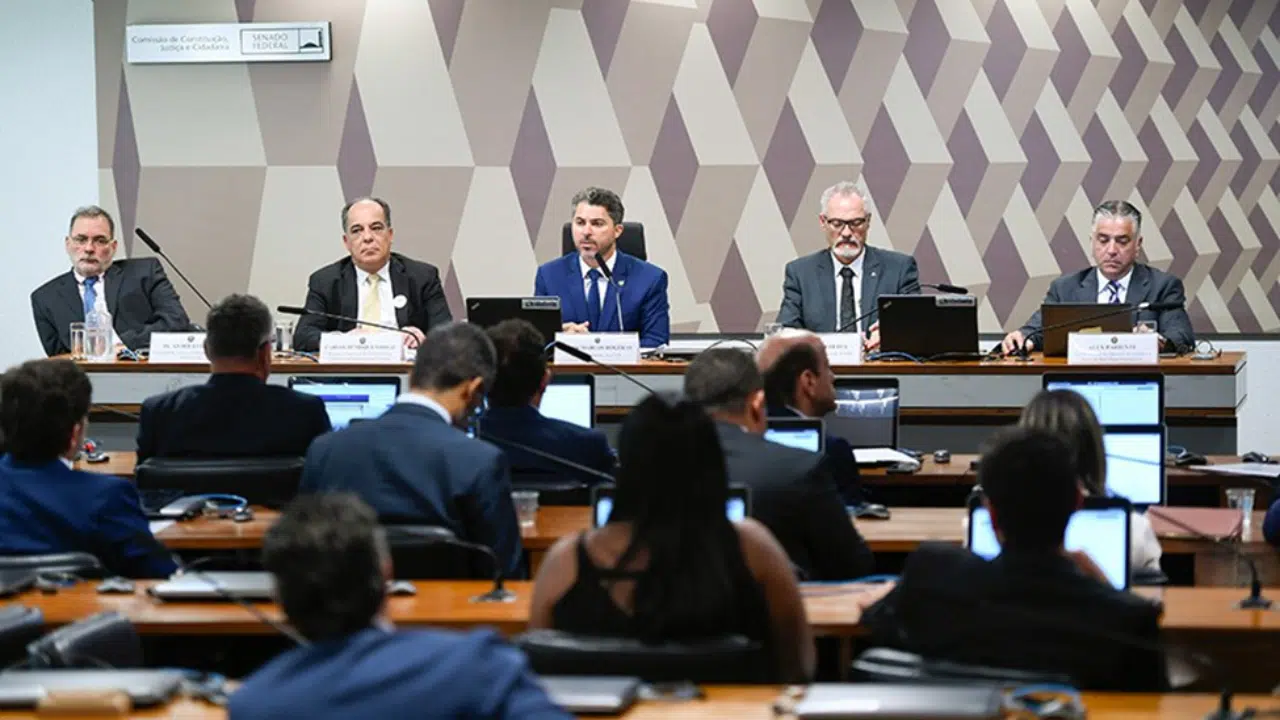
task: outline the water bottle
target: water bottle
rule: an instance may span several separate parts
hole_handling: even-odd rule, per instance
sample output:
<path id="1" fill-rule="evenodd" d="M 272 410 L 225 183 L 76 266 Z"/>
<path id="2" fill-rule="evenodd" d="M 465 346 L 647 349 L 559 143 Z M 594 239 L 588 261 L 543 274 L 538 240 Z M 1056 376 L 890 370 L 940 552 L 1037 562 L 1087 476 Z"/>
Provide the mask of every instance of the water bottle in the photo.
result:
<path id="1" fill-rule="evenodd" d="M 93 362 L 110 362 L 114 360 L 114 349 L 112 341 L 113 331 L 111 314 L 105 310 L 95 309 L 86 314 L 85 325 L 85 350 L 86 360 Z"/>

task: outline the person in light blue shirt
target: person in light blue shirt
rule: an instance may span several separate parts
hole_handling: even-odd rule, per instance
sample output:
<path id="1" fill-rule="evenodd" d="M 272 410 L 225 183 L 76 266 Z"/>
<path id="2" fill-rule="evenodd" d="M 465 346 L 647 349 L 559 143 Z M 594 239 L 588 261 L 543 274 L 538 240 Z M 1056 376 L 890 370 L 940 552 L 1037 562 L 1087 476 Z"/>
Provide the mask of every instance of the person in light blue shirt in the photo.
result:
<path id="1" fill-rule="evenodd" d="M 465 633 L 430 630 L 396 631 L 385 616 L 385 585 L 393 576 L 389 551 L 374 511 L 352 494 L 334 493 L 299 497 L 268 532 L 263 543 L 263 564 L 275 577 L 278 599 L 289 621 L 307 643 L 281 654 L 254 673 L 228 701 L 230 720 L 393 718 L 473 718 L 559 720 L 571 717 L 553 703 L 529 667 L 523 654 L 488 630 Z"/>

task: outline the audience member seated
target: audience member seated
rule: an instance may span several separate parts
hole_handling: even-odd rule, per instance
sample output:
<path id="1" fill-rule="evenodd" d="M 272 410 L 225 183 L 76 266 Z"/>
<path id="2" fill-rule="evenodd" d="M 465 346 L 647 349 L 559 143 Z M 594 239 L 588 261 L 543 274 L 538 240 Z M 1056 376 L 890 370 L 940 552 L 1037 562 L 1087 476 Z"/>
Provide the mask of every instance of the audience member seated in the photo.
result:
<path id="1" fill-rule="evenodd" d="M 702 404 L 717 422 L 717 430 L 731 482 L 750 487 L 753 516 L 767 527 L 779 541 L 804 579 L 817 580 L 855 579 L 874 571 L 874 558 L 854 526 L 835 487 L 825 456 L 772 443 L 762 438 L 767 425 L 762 379 L 751 355 L 734 348 L 714 348 L 699 355 L 686 369 L 685 390 L 690 399 Z"/>
<path id="2" fill-rule="evenodd" d="M 300 486 L 300 492 L 348 491 L 357 494 L 376 511 L 383 522 L 446 526 L 459 538 L 492 547 L 509 578 L 519 571 L 523 552 L 515 509 L 507 460 L 495 446 L 469 437 L 460 427 L 479 406 L 496 373 L 496 355 L 492 342 L 480 327 L 464 323 L 453 323 L 433 328 L 418 351 L 409 380 L 410 387 L 384 415 L 316 438 L 307 454 Z"/>
<path id="3" fill-rule="evenodd" d="M 775 417 L 821 418 L 836 409 L 835 379 L 824 344 L 818 336 L 808 331 L 787 329 L 766 339 L 757 356 L 757 364 L 763 374 L 768 416 Z M 866 501 L 866 490 L 860 486 L 860 474 L 852 446 L 845 438 L 828 434 L 824 443 L 827 462 L 841 497 L 846 505 L 856 505 Z"/>
<path id="4" fill-rule="evenodd" d="M 0 424 L 8 452 L 0 458 L 0 555 L 30 555 L 75 552 L 93 553 L 111 573 L 135 577 L 166 577 L 177 568 L 152 536 L 135 488 L 125 479 L 73 470 L 73 462 L 83 444 L 93 388 L 87 375 L 70 360 L 37 360 L 12 368 L 0 378 Z"/>
<path id="5" fill-rule="evenodd" d="M 139 462 L 151 457 L 170 458 L 268 457 L 304 456 L 313 439 L 332 429 L 322 399 L 266 382 L 271 370 L 274 323 L 270 310 L 257 297 L 231 294 L 208 311 L 205 351 L 210 361 L 212 373 L 207 382 L 149 398 L 143 404 L 138 427 L 137 458 Z"/>
<path id="6" fill-rule="evenodd" d="M 1160 644 L 1158 604 L 1111 587 L 1100 570 L 1085 553 L 1065 551 L 1064 538 L 1069 519 L 1083 501 L 1074 455 L 1066 443 L 1043 430 L 1016 428 L 1003 434 L 981 460 L 979 478 L 1002 551 L 998 557 L 988 562 L 957 546 L 926 543 L 908 558 L 900 583 L 889 594 L 864 612 L 863 621 L 876 645 L 893 647 L 935 659 L 1071 676 L 1078 687 L 1089 690 L 1148 692 L 1168 689 L 1163 652 L 1136 648 L 1132 643 Z M 1131 643 L 1115 642 L 1111 637 L 1131 638 Z"/>
<path id="7" fill-rule="evenodd" d="M 275 576 L 278 598 L 290 624 L 309 643 L 288 651 L 261 667 L 230 697 L 229 716 L 232 720 L 291 718 L 323 719 L 441 717 L 568 719 L 568 715 L 552 704 L 519 651 L 506 644 L 490 629 L 462 633 L 434 630 L 395 630 L 385 614 L 385 586 L 393 578 L 392 562 L 374 511 L 351 494 L 300 497 L 265 535 L 263 564 Z"/>
<path id="8" fill-rule="evenodd" d="M 612 476 L 615 462 L 604 433 L 542 415 L 538 408 L 551 376 L 546 360 L 545 340 L 539 331 L 527 321 L 512 318 L 491 328 L 487 331 L 498 355 L 497 377 L 487 396 L 488 408 L 481 419 L 480 429 L 485 435 L 525 445 Z M 524 451 L 499 445 L 509 458 L 513 477 L 517 479 L 573 479 L 589 484 L 599 483 L 602 478 L 571 469 Z"/>
<path id="9" fill-rule="evenodd" d="M 625 419 L 619 439 L 620 466 L 612 515 L 603 527 L 561 538 L 549 551 L 536 577 L 530 613 L 530 629 L 550 628 L 586 635 L 635 638 L 648 642 L 681 642 L 726 635 L 741 635 L 762 644 L 770 659 L 765 675 L 779 682 L 805 682 L 812 674 L 814 662 L 811 635 L 795 576 L 783 549 L 763 525 L 749 518 L 735 523 L 727 518 L 728 478 L 714 424 L 698 405 L 673 395 L 653 395 L 641 402 Z"/>
<path id="10" fill-rule="evenodd" d="M 1106 482 L 1107 459 L 1104 447 L 1102 429 L 1088 401 L 1080 394 L 1067 390 L 1041 391 L 1024 409 L 1019 420 L 1019 426 L 1048 431 L 1063 440 L 1073 452 L 1082 490 L 1085 495 L 1103 497 L 1107 495 Z M 1161 548 L 1159 541 L 1146 515 L 1139 512 L 1130 512 L 1131 538 L 1131 570 L 1160 570 Z"/>

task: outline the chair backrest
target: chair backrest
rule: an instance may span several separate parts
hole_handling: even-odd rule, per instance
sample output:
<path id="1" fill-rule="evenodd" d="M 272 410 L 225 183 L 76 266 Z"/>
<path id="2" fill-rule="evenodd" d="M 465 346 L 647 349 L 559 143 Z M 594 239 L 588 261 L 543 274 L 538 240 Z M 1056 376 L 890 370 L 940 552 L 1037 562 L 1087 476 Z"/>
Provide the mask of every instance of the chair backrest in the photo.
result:
<path id="1" fill-rule="evenodd" d="M 103 576 L 105 571 L 99 559 L 92 554 L 81 552 L 66 552 L 49 554 L 0 556 L 0 571 L 9 570 L 28 570 L 34 573 L 69 573 L 84 578 L 98 578 Z"/>
<path id="2" fill-rule="evenodd" d="M 252 504 L 278 508 L 284 506 L 297 495 L 304 462 L 301 457 L 277 457 L 273 458 L 232 458 L 206 459 L 150 458 L 137 466 L 135 471 L 137 487 L 142 490 L 157 489 L 176 489 L 188 495 L 224 493 L 242 496 Z"/>
<path id="3" fill-rule="evenodd" d="M 480 552 L 442 542 L 433 526 L 388 523 L 384 522 L 384 529 L 392 559 L 395 580 L 473 579 L 492 579 L 494 572 L 491 560 Z"/>
<path id="4" fill-rule="evenodd" d="M 852 664 L 854 681 L 873 682 L 932 684 L 949 683 L 965 684 L 988 683 L 1019 685 L 1035 685 L 1044 684 L 1073 685 L 1072 679 L 1065 675 L 1044 673 L 928 659 L 916 654 L 889 648 L 871 648 L 859 655 Z"/>
<path id="5" fill-rule="evenodd" d="M 134 668 L 143 666 L 141 641 L 132 623 L 120 613 L 106 612 L 97 614 L 63 627 L 27 645 L 29 662 L 35 668 Z"/>
<path id="6" fill-rule="evenodd" d="M 741 636 L 719 636 L 693 642 L 650 644 L 635 639 L 585 636 L 554 630 L 534 630 L 515 637 L 512 642 L 526 653 L 535 672 L 541 675 L 586 675 L 635 676 L 649 682 L 679 682 L 740 684 L 770 682 L 776 680 L 768 670 L 769 664 L 761 645 Z"/>
<path id="7" fill-rule="evenodd" d="M 622 234 L 618 238 L 617 247 L 622 253 L 647 261 L 647 254 L 644 228 L 643 223 L 631 221 L 624 221 Z M 576 252 L 575 244 L 573 239 L 571 223 L 565 222 L 562 229 L 562 254 L 568 254 Z"/>
<path id="8" fill-rule="evenodd" d="M 0 608 L 0 660 L 5 668 L 27 656 L 26 646 L 44 633 L 44 616 L 39 608 L 29 608 L 19 604 L 12 604 Z"/>
<path id="9" fill-rule="evenodd" d="M 585 483 L 565 477 L 557 473 L 528 470 L 517 471 L 512 470 L 512 491 L 535 491 L 539 493 L 538 502 L 540 506 L 586 506 L 590 504 L 590 487 Z"/>

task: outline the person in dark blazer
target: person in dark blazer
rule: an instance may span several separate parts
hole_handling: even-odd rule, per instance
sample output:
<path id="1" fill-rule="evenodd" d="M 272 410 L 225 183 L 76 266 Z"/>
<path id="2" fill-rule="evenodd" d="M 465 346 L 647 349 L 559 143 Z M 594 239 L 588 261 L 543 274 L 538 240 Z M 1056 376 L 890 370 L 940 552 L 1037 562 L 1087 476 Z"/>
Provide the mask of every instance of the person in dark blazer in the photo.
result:
<path id="1" fill-rule="evenodd" d="M 617 240 L 623 229 L 624 206 L 618 196 L 610 190 L 591 187 L 576 194 L 570 202 L 574 210 L 572 225 L 577 252 L 542 264 L 536 271 L 534 294 L 538 296 L 559 296 L 565 332 L 635 332 L 639 334 L 641 347 L 652 348 L 666 344 L 670 338 L 670 328 L 667 273 L 657 266 L 616 250 Z M 597 266 L 596 254 L 604 258 L 606 267 L 612 271 L 614 282 L 610 283 Z"/>
<path id="2" fill-rule="evenodd" d="M 1177 308 L 1156 312 L 1147 310 L 1133 313 L 1134 331 L 1141 331 L 1140 321 L 1155 321 L 1163 350 L 1183 352 L 1195 347 L 1195 338 L 1190 319 L 1184 307 L 1186 296 L 1183 284 L 1179 278 L 1136 261 L 1142 248 L 1141 212 L 1126 201 L 1107 201 L 1095 208 L 1091 239 L 1092 252 L 1096 266 L 1057 278 L 1050 285 L 1042 304 L 1071 303 L 1126 304 L 1133 305 L 1144 302 L 1177 304 Z M 1041 311 L 1037 309 L 1025 326 L 1005 336 L 1002 347 L 1007 354 L 1022 346 L 1032 349 L 1043 347 Z"/>
<path id="3" fill-rule="evenodd" d="M 349 203 L 342 209 L 343 241 L 349 256 L 317 270 L 309 278 L 305 309 L 353 318 L 406 330 L 405 343 L 420 342 L 431 328 L 451 322 L 452 317 L 443 290 L 439 271 L 435 266 L 391 252 L 394 230 L 391 225 L 391 210 L 387 202 L 379 198 L 360 198 Z M 368 327 L 316 315 L 303 315 L 295 326 L 293 348 L 307 352 L 319 351 L 322 332 L 370 331 Z"/>
<path id="4" fill-rule="evenodd" d="M 154 258 L 114 260 L 117 244 L 114 221 L 106 211 L 96 206 L 88 206 L 75 210 L 64 245 L 73 265 L 71 270 L 44 283 L 31 294 L 33 318 L 44 350 L 49 357 L 71 352 L 69 325 L 74 322 L 85 322 L 86 309 L 110 312 L 117 343 L 134 350 L 149 347 L 151 332 L 181 332 L 190 329 L 191 323 L 160 262 Z"/>
<path id="5" fill-rule="evenodd" d="M 523 549 L 513 501 L 509 465 L 504 454 L 493 445 L 469 437 L 459 427 L 480 405 L 496 373 L 497 360 L 493 344 L 480 327 L 460 322 L 434 328 L 418 351 L 409 380 L 410 388 L 384 415 L 317 438 L 308 451 L 300 484 L 300 492 L 350 491 L 361 497 L 385 522 L 443 526 L 454 532 L 458 538 L 492 547 L 509 578 L 520 570 Z"/>
<path id="6" fill-rule="evenodd" d="M 700 354 L 688 367 L 685 377 L 685 392 L 690 399 L 703 405 L 716 420 L 731 483 L 748 486 L 751 494 L 751 514 L 774 534 L 805 580 L 844 580 L 866 576 L 874 571 L 874 558 L 849 517 L 822 455 L 775 444 L 762 438 L 766 427 L 765 400 L 761 376 L 751 355 L 735 348 L 713 348 Z"/>
<path id="7" fill-rule="evenodd" d="M 83 442 L 93 388 L 87 375 L 70 360 L 35 360 L 11 369 L 0 378 L 0 425 L 3 429 L 7 453 L 0 457 L 0 555 L 30 555 L 82 552 L 94 555 L 110 573 L 133 577 L 166 577 L 177 567 L 151 534 L 134 485 L 122 478 L 72 469 Z"/>
<path id="8" fill-rule="evenodd" d="M 288 621 L 304 641 L 259 668 L 229 697 L 228 716 L 233 720 L 387 718 L 425 717 L 566 720 L 571 717 L 552 702 L 523 655 L 491 630 L 460 632 L 425 629 L 399 631 L 392 627 L 386 613 L 386 584 L 394 577 L 392 561 L 373 510 L 350 494 L 298 498 L 264 536 L 263 565 L 274 576 L 279 600 Z"/>
<path id="9" fill-rule="evenodd" d="M 524 319 L 510 319 L 487 330 L 497 352 L 498 364 L 496 379 L 487 396 L 488 406 L 480 421 L 480 429 L 485 440 L 493 438 L 510 460 L 513 479 L 520 481 L 541 481 L 571 478 L 590 485 L 612 477 L 615 461 L 607 439 L 602 432 L 544 416 L 539 410 L 540 401 L 551 378 L 544 349 L 546 343 L 540 332 Z M 500 444 L 505 440 L 534 448 L 597 472 L 593 474 L 567 467 L 525 451 Z"/>
<path id="10" fill-rule="evenodd" d="M 1096 691 L 1157 692 L 1167 690 L 1168 679 L 1159 631 L 1160 606 L 1150 600 L 1113 588 L 1097 565 L 1085 553 L 1065 551 L 1064 540 L 1068 520 L 1083 501 L 1075 458 L 1064 441 L 1047 431 L 1019 428 L 1004 433 L 981 459 L 978 481 L 1003 550 L 989 562 L 959 547 L 925 543 L 909 557 L 898 585 L 863 613 L 863 624 L 872 632 L 872 644 L 897 648 L 933 659 L 1070 676 L 1076 687 Z M 1116 642 L 1109 637 L 1127 638 L 1131 642 Z"/>
<path id="11" fill-rule="evenodd" d="M 205 349 L 213 371 L 206 384 L 192 386 L 148 398 L 142 405 L 137 438 L 137 460 L 141 462 L 149 458 L 303 457 L 312 441 L 332 428 L 322 399 L 266 382 L 271 370 L 274 322 L 268 307 L 254 296 L 232 294 L 218 303 L 208 313 Z"/>
<path id="12" fill-rule="evenodd" d="M 864 345 L 869 352 L 880 348 L 879 325 L 874 315 L 880 295 L 920 293 L 917 264 L 911 256 L 894 251 L 870 247 L 865 243 L 873 215 L 865 208 L 865 194 L 855 183 L 844 181 L 829 188 L 822 194 L 819 220 L 827 239 L 828 248 L 789 262 L 785 269 L 782 303 L 776 319 L 780 325 L 818 332 L 860 332 L 865 336 Z"/>

